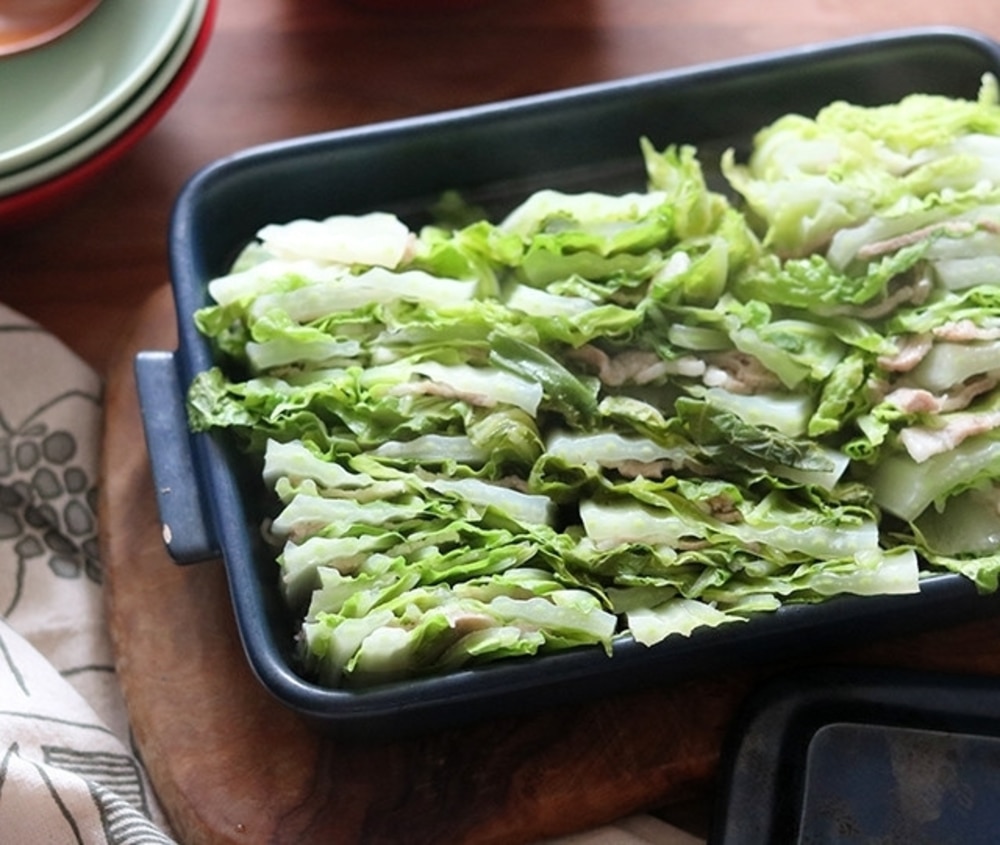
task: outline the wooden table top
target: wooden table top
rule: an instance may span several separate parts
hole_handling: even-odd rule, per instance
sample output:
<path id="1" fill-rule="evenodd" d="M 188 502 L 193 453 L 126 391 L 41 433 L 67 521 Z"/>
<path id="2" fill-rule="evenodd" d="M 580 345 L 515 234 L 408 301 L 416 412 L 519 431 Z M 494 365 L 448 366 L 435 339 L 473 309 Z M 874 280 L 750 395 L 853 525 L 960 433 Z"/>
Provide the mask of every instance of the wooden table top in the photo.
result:
<path id="1" fill-rule="evenodd" d="M 166 118 L 96 185 L 65 208 L 25 228 L 0 230 L 0 299 L 48 327 L 102 373 L 110 366 L 114 337 L 130 324 L 150 293 L 167 279 L 165 237 L 171 204 L 182 183 L 201 166 L 246 146 L 296 135 L 493 101 L 689 64 L 730 58 L 818 41 L 911 26 L 941 24 L 972 28 L 1000 38 L 1000 8 L 987 0 L 956 0 L 944 5 L 926 0 L 861 4 L 838 0 L 792 0 L 685 2 L 681 0 L 478 0 L 466 9 L 431 13 L 374 11 L 339 0 L 221 0 L 214 36 L 194 78 Z M 420 7 L 420 0 L 398 4 Z"/>

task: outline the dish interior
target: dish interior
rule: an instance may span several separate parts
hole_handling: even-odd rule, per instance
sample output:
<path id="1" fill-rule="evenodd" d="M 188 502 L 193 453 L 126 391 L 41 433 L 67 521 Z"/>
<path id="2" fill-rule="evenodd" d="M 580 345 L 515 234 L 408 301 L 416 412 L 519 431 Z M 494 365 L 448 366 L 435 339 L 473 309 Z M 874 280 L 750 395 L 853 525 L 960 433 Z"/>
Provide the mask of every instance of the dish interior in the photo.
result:
<path id="1" fill-rule="evenodd" d="M 999 688 L 992 677 L 883 667 L 824 666 L 784 672 L 761 683 L 745 701 L 729 729 L 722 755 L 720 785 L 709 840 L 710 845 L 750 845 L 761 842 L 802 843 L 905 842 L 917 845 L 948 842 L 989 843 L 997 824 L 1000 759 Z"/>
<path id="2" fill-rule="evenodd" d="M 962 830 L 973 832 L 995 829 L 1000 817 L 1000 738 L 898 726 L 835 723 L 821 727 L 808 747 L 800 837 L 801 842 L 851 842 L 862 830 L 867 837 L 888 837 L 881 841 L 938 842 L 951 840 Z"/>

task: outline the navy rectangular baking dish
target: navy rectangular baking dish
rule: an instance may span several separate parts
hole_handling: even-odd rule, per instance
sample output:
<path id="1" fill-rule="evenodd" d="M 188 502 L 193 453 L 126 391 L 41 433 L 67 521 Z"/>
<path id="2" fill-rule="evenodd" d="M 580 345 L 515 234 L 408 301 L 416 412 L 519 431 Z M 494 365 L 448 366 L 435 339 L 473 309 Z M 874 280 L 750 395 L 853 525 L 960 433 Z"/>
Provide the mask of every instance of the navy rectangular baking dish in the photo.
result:
<path id="1" fill-rule="evenodd" d="M 221 436 L 187 432 L 184 397 L 193 376 L 213 364 L 209 347 L 195 329 L 192 314 L 207 302 L 206 281 L 227 271 L 239 251 L 265 223 L 377 210 L 392 211 L 417 226 L 442 192 L 457 188 L 471 201 L 500 215 L 536 189 L 641 190 L 644 181 L 637 140 L 646 135 L 657 147 L 676 142 L 696 145 L 706 161 L 727 146 L 745 150 L 754 131 L 789 111 L 812 113 L 835 98 L 873 106 L 916 92 L 974 97 L 984 72 L 1000 73 L 1000 46 L 978 33 L 947 28 L 900 31 L 621 80 L 457 111 L 303 137 L 247 150 L 209 165 L 191 178 L 177 198 L 169 233 L 169 257 L 179 339 L 177 351 L 143 351 L 135 361 L 140 399 L 167 549 L 178 563 L 223 557 L 242 642 L 258 679 L 279 699 L 328 730 L 383 736 L 424 730 L 721 670 L 730 666 L 818 651 L 828 646 L 957 621 L 996 610 L 998 603 L 958 576 L 934 576 L 913 596 L 837 599 L 819 606 L 794 606 L 740 625 L 702 631 L 648 648 L 622 639 L 610 659 L 602 649 L 584 648 L 356 692 L 323 688 L 298 675 L 293 660 L 293 626 L 277 587 L 277 566 L 259 538 L 261 488 Z"/>

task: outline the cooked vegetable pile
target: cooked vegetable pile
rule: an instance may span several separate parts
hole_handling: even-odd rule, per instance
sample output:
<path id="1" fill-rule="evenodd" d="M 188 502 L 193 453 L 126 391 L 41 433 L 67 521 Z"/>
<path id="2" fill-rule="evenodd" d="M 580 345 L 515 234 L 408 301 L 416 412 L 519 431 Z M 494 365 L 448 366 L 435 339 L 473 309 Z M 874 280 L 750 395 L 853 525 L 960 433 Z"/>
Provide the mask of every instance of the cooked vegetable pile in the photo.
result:
<path id="1" fill-rule="evenodd" d="M 358 687 L 518 655 L 632 638 L 644 644 L 838 594 L 912 593 L 932 573 L 961 572 L 985 592 L 996 590 L 1000 551 L 1000 115 L 996 80 L 985 76 L 977 101 L 918 94 L 879 108 L 834 102 L 814 117 L 787 115 L 759 132 L 746 163 L 730 151 L 718 162 L 732 194 L 709 190 L 696 148 L 639 142 L 649 189 L 620 195 L 539 191 L 500 220 L 411 228 L 390 213 L 375 213 L 266 226 L 228 274 L 208 284 L 213 303 L 195 317 L 218 353 L 219 366 L 198 376 L 188 396 L 193 430 L 228 429 L 259 463 L 275 507 L 267 525 L 287 602 L 302 621 L 298 642 L 304 671 L 324 684 Z"/>

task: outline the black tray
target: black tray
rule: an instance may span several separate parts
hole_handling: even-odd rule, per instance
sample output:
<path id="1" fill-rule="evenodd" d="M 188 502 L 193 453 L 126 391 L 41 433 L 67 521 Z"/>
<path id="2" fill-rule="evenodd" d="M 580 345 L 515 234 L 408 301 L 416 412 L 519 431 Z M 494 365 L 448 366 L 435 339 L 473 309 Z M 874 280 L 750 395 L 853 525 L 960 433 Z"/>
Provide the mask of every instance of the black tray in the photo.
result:
<path id="1" fill-rule="evenodd" d="M 1000 680 L 967 676 L 894 669 L 828 668 L 809 670 L 772 680 L 755 692 L 735 721 L 723 757 L 723 777 L 709 845 L 850 845 L 854 843 L 883 843 L 895 845 L 994 845 L 1000 829 Z"/>
<path id="2" fill-rule="evenodd" d="M 177 352 L 142 352 L 136 362 L 140 400 L 169 553 L 180 563 L 223 556 L 239 628 L 250 663 L 263 684 L 283 702 L 334 731 L 382 735 L 425 730 L 653 683 L 663 683 L 740 664 L 816 651 L 832 644 L 947 623 L 995 611 L 998 602 L 978 595 L 970 582 L 951 574 L 928 579 L 919 595 L 837 599 L 822 605 L 791 607 L 747 623 L 670 639 L 650 648 L 621 638 L 610 659 L 597 647 L 507 663 L 357 692 L 323 689 L 298 676 L 291 660 L 293 628 L 277 586 L 277 566 L 259 538 L 261 481 L 247 473 L 222 437 L 187 433 L 183 395 L 195 374 L 212 366 L 210 349 L 194 327 L 192 313 L 207 302 L 206 281 L 227 271 L 236 255 L 263 225 L 298 218 L 389 209 L 416 226 L 443 190 L 459 189 L 472 201 L 500 214 L 537 189 L 641 190 L 646 182 L 637 142 L 645 135 L 659 148 L 676 142 L 696 144 L 706 165 L 726 146 L 745 152 L 755 131 L 790 110 L 812 113 L 835 98 L 873 106 L 916 92 L 975 97 L 983 72 L 1000 73 L 1000 46 L 975 32 L 923 28 L 650 75 L 458 111 L 299 138 L 252 149 L 214 163 L 196 174 L 181 191 L 170 222 L 169 251 L 179 337 Z"/>

